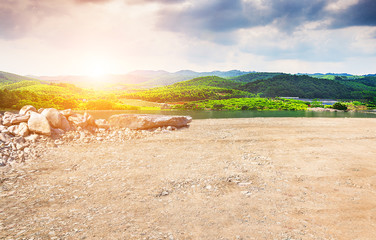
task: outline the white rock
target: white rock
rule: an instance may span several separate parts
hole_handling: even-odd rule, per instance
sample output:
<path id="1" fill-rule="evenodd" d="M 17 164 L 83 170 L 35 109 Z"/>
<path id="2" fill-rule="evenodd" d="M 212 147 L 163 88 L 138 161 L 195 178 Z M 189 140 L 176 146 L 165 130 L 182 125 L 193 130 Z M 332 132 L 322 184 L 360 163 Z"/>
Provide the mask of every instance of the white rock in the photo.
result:
<path id="1" fill-rule="evenodd" d="M 32 111 L 30 117 L 28 121 L 28 126 L 30 131 L 33 132 L 49 136 L 51 135 L 51 128 L 49 124 L 49 122 L 45 116 L 41 114 L 33 112 Z"/>
<path id="2" fill-rule="evenodd" d="M 29 111 L 36 112 L 37 112 L 36 108 L 34 106 L 30 105 L 26 105 L 22 107 L 19 112 L 20 115 L 24 115 L 29 114 Z"/>

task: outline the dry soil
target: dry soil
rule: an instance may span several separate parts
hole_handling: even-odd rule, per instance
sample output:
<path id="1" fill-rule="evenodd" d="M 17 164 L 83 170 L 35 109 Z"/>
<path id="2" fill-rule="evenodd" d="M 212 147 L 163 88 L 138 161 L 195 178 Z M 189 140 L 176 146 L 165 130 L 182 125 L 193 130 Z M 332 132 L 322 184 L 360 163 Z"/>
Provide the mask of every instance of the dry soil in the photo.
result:
<path id="1" fill-rule="evenodd" d="M 317 239 L 376 239 L 376 119 L 263 118 L 247 119 L 226 119 L 194 120 L 188 128 L 120 143 L 65 145 L 47 150 L 44 156 L 34 161 L 12 167 L 1 167 L 0 192 L 0 239 Z"/>

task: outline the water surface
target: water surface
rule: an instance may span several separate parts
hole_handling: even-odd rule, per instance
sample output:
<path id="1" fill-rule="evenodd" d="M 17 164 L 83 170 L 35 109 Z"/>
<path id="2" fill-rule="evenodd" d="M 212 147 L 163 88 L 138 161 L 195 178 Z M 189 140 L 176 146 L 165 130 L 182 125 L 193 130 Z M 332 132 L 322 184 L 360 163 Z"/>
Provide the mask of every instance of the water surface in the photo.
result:
<path id="1" fill-rule="evenodd" d="M 120 114 L 152 114 L 175 115 L 188 115 L 195 119 L 227 118 L 245 118 L 268 117 L 305 117 L 310 118 L 314 117 L 327 118 L 376 118 L 376 112 L 324 112 L 302 111 L 204 111 L 182 110 L 171 111 L 161 110 L 95 110 L 91 110 L 87 111 L 97 119 L 101 118 L 108 119 L 111 115 Z"/>

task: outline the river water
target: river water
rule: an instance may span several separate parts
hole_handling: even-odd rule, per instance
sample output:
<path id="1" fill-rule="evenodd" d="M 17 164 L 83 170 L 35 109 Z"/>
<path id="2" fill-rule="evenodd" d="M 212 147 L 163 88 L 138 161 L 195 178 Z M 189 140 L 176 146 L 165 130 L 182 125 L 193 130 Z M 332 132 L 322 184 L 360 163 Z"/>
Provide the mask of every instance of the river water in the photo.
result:
<path id="1" fill-rule="evenodd" d="M 120 114 L 152 114 L 175 115 L 186 115 L 190 116 L 194 119 L 200 119 L 223 118 L 244 118 L 267 117 L 305 117 L 310 118 L 314 117 L 329 118 L 376 118 L 376 112 L 324 112 L 302 111 L 194 111 L 184 110 L 170 111 L 158 110 L 148 111 L 146 110 L 142 111 L 138 110 L 90 110 L 87 112 L 97 119 L 101 118 L 108 119 L 111 115 Z"/>
<path id="2" fill-rule="evenodd" d="M 172 115 L 183 115 L 190 116 L 194 119 L 202 119 L 225 118 L 250 118 L 265 117 L 269 118 L 276 117 L 298 117 L 315 118 L 313 117 L 322 118 L 376 118 L 376 111 L 345 112 L 324 112 L 302 111 L 234 111 L 206 111 L 202 110 L 198 111 L 190 110 L 88 110 L 87 112 L 92 115 L 96 119 L 107 119 L 111 116 L 117 114 L 149 114 Z M 4 111 L 0 111 L 0 115 L 4 113 Z M 85 111 L 77 111 L 76 112 L 82 113 Z M 19 111 L 11 111 L 16 113 Z"/>

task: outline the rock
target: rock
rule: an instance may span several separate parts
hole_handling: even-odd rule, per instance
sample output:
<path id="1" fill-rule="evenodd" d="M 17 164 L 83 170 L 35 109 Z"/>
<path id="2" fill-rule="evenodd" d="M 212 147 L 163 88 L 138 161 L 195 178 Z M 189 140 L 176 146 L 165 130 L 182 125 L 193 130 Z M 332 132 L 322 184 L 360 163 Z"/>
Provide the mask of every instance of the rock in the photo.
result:
<path id="1" fill-rule="evenodd" d="M 17 134 L 18 129 L 18 125 L 13 125 L 9 127 L 8 128 L 9 133 L 10 133 L 14 136 L 18 135 Z"/>
<path id="2" fill-rule="evenodd" d="M 2 118 L 2 125 L 6 126 L 10 126 L 12 125 L 11 123 L 12 117 L 13 119 L 14 114 L 10 112 L 5 112 Z"/>
<path id="3" fill-rule="evenodd" d="M 49 124 L 49 122 L 45 116 L 41 114 L 33 112 L 32 111 L 29 119 L 28 122 L 28 127 L 31 132 L 33 132 L 49 136 L 51 135 L 51 128 Z"/>
<path id="4" fill-rule="evenodd" d="M 0 127 L 2 124 L 2 117 L 3 117 L 1 113 L 0 115 Z"/>
<path id="5" fill-rule="evenodd" d="M 60 140 L 56 140 L 53 142 L 57 145 L 62 145 L 64 142 Z"/>
<path id="6" fill-rule="evenodd" d="M 68 120 L 73 123 L 73 125 L 77 127 L 86 128 L 95 127 L 95 119 L 89 114 L 85 112 L 84 115 L 78 114 L 74 114 L 68 117 Z"/>
<path id="7" fill-rule="evenodd" d="M 24 138 L 27 140 L 32 142 L 36 142 L 36 141 L 39 137 L 39 135 L 35 134 L 31 134 L 33 135 L 30 135 Z"/>
<path id="8" fill-rule="evenodd" d="M 145 129 L 149 129 L 169 126 L 174 127 L 178 127 L 176 128 L 187 126 L 193 119 L 189 116 L 176 116 L 158 115 L 136 114 L 122 114 L 118 115 L 114 115 L 110 117 L 109 121 L 111 126 L 118 127 L 123 127 L 136 130 Z"/>
<path id="9" fill-rule="evenodd" d="M 86 122 L 87 122 L 89 126 L 96 126 L 95 120 L 91 115 L 86 112 L 84 114 L 84 118 Z"/>
<path id="10" fill-rule="evenodd" d="M 51 128 L 51 134 L 52 138 L 58 138 L 62 135 L 64 134 L 64 130 L 57 128 Z"/>
<path id="11" fill-rule="evenodd" d="M 61 123 L 63 115 L 57 110 L 53 108 L 46 108 L 48 109 L 44 109 L 41 114 L 45 116 L 52 127 L 56 128 L 60 128 L 61 127 Z"/>
<path id="12" fill-rule="evenodd" d="M 2 132 L 7 131 L 7 127 L 2 125 L 0 125 L 0 132 Z"/>
<path id="13" fill-rule="evenodd" d="M 28 111 L 37 112 L 36 108 L 34 106 L 30 105 L 26 105 L 22 107 L 19 112 L 20 115 L 25 115 L 31 113 Z"/>
<path id="14" fill-rule="evenodd" d="M 64 115 L 63 117 L 62 115 L 61 124 L 60 128 L 66 132 L 69 131 L 73 130 L 72 129 L 72 128 L 69 122 Z"/>
<path id="15" fill-rule="evenodd" d="M 25 144 L 26 142 L 25 138 L 21 137 L 17 137 L 13 139 L 13 142 L 17 144 Z"/>
<path id="16" fill-rule="evenodd" d="M 95 125 L 99 128 L 105 129 L 109 129 L 110 128 L 110 124 L 106 121 L 108 120 L 102 119 L 98 119 L 96 120 L 95 121 Z"/>
<path id="17" fill-rule="evenodd" d="M 29 129 L 27 123 L 23 122 L 18 125 L 18 129 L 16 133 L 19 136 L 25 137 L 29 135 Z"/>
<path id="18" fill-rule="evenodd" d="M 5 142 L 9 142 L 12 138 L 12 136 L 10 134 L 6 133 L 0 133 L 0 141 Z"/>
<path id="19" fill-rule="evenodd" d="M 87 126 L 87 122 L 85 122 L 84 116 L 80 114 L 74 114 L 70 116 L 69 115 L 68 119 L 74 126 L 84 128 Z"/>
<path id="20" fill-rule="evenodd" d="M 72 110 L 71 109 L 67 109 L 65 110 L 61 110 L 60 112 L 63 116 L 68 117 L 74 114 Z"/>
<path id="21" fill-rule="evenodd" d="M 11 119 L 11 124 L 13 125 L 18 124 L 22 122 L 27 122 L 30 116 L 28 115 L 21 115 L 17 114 L 19 115 L 13 115 Z"/>

